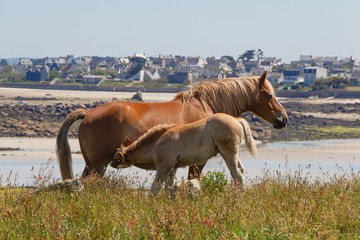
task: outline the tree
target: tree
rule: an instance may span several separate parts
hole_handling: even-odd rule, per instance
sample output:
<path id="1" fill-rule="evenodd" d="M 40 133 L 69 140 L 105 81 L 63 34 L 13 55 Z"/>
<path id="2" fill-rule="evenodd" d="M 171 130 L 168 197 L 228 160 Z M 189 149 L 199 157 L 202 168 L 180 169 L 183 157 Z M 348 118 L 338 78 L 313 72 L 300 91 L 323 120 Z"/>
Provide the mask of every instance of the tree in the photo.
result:
<path id="1" fill-rule="evenodd" d="M 276 65 L 272 67 L 272 72 L 277 73 L 282 73 L 287 69 L 286 65 L 282 64 L 283 65 Z"/>
<path id="2" fill-rule="evenodd" d="M 264 58 L 264 54 L 262 50 L 260 49 L 256 50 L 248 50 L 243 53 L 244 54 L 239 55 L 239 58 L 245 61 L 249 60 L 254 59 L 255 55 L 256 56 L 258 61 L 262 60 Z"/>
<path id="3" fill-rule="evenodd" d="M 229 60 L 230 61 L 234 61 L 234 58 L 232 56 L 224 55 L 226 56 L 222 56 L 222 58 L 225 58 Z"/>
<path id="4" fill-rule="evenodd" d="M 60 72 L 59 72 L 55 70 L 51 70 L 49 73 L 49 79 L 53 80 L 54 79 L 60 78 L 61 76 Z"/>
<path id="5" fill-rule="evenodd" d="M 136 62 L 136 63 L 144 65 L 146 61 L 147 60 L 141 57 L 133 57 L 129 59 L 131 63 L 132 62 Z"/>
<path id="6" fill-rule="evenodd" d="M 141 64 L 137 64 L 136 66 L 130 69 L 129 73 L 130 75 L 134 75 L 138 73 L 143 67 L 143 65 Z"/>
<path id="7" fill-rule="evenodd" d="M 96 75 L 100 75 L 111 76 L 112 78 L 116 77 L 117 73 L 113 71 L 109 71 L 98 69 L 96 69 L 92 71 L 91 70 L 91 74 Z"/>
<path id="8" fill-rule="evenodd" d="M 311 85 L 312 90 L 315 91 L 323 91 L 327 90 L 330 86 L 336 89 L 339 89 L 344 88 L 348 85 L 350 84 L 350 80 L 342 77 L 333 77 L 325 79 L 323 78 L 315 80 Z"/>
<path id="9" fill-rule="evenodd" d="M 342 77 L 333 77 L 329 80 L 331 80 L 332 87 L 335 88 L 345 88 L 347 84 L 348 85 L 350 84 L 350 80 Z"/>
<path id="10" fill-rule="evenodd" d="M 248 60 L 253 59 L 255 55 L 255 50 L 248 50 L 243 53 L 244 54 L 239 55 L 239 58 L 245 61 Z"/>
<path id="11" fill-rule="evenodd" d="M 255 53 L 257 57 L 257 59 L 258 61 L 263 60 L 264 56 L 264 54 L 262 50 L 260 49 L 258 49 Z"/>

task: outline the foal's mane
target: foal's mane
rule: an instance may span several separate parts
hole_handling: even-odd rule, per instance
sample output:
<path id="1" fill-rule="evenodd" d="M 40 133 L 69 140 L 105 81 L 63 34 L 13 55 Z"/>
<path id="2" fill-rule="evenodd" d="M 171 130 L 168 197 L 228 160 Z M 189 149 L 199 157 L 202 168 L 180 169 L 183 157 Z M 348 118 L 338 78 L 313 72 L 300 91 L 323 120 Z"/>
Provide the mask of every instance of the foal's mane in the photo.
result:
<path id="1" fill-rule="evenodd" d="M 155 126 L 150 129 L 136 140 L 124 149 L 124 152 L 128 153 L 142 147 L 145 148 L 150 147 L 150 149 L 152 149 L 155 142 L 170 128 L 176 125 L 172 124 L 168 125 L 166 124 L 162 124 L 164 125 L 159 125 Z"/>
<path id="2" fill-rule="evenodd" d="M 214 113 L 222 112 L 237 117 L 245 111 L 247 107 L 251 105 L 256 98 L 258 97 L 260 88 L 259 76 L 251 76 L 253 77 L 230 78 L 217 81 L 210 81 L 201 83 L 198 87 L 188 91 L 182 91 L 175 96 L 175 100 L 181 100 L 184 105 L 185 105 L 194 97 L 198 99 L 201 103 L 204 106 L 208 105 Z M 265 80 L 264 87 L 274 93 L 273 89 L 270 83 Z"/>

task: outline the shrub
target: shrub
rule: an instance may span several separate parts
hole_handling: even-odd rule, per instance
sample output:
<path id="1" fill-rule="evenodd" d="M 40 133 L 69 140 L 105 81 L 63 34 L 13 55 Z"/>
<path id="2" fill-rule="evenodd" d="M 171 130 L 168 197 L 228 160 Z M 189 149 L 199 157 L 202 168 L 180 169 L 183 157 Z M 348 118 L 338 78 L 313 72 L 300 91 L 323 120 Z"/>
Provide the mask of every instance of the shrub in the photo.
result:
<path id="1" fill-rule="evenodd" d="M 224 191 L 226 184 L 227 186 L 228 180 L 226 176 L 223 172 L 215 171 L 213 172 L 208 172 L 202 179 L 202 187 L 204 191 L 208 190 L 213 191 L 217 188 L 220 192 Z"/>

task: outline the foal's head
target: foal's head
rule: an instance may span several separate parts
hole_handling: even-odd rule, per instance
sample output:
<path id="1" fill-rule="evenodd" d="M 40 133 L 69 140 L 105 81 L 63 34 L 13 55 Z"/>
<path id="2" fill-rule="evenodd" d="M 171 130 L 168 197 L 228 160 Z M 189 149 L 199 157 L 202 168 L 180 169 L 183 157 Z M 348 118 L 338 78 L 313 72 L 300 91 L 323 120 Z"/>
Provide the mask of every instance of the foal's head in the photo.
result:
<path id="1" fill-rule="evenodd" d="M 127 146 L 128 146 L 132 143 L 131 142 L 129 138 L 126 138 L 123 143 L 124 144 L 121 144 L 120 148 L 117 148 L 112 160 L 110 163 L 110 166 L 116 168 L 123 168 L 130 167 L 132 164 L 132 162 L 128 160 L 127 159 L 127 154 L 125 150 Z"/>
<path id="2" fill-rule="evenodd" d="M 282 106 L 277 100 L 274 93 L 273 89 L 270 83 L 266 79 L 267 72 L 265 71 L 262 75 L 258 80 L 259 94 L 257 98 L 254 102 L 252 106 L 252 112 L 253 112 L 265 120 L 272 124 L 274 128 L 279 129 L 286 127 L 288 119 L 288 117 L 285 110 Z"/>

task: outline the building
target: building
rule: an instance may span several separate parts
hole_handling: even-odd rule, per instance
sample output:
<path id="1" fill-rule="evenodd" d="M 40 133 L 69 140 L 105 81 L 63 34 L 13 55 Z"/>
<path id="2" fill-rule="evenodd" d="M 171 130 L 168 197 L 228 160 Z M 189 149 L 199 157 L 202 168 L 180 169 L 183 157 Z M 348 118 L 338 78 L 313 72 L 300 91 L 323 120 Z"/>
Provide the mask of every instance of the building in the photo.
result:
<path id="1" fill-rule="evenodd" d="M 327 69 L 323 67 L 307 67 L 304 69 L 304 73 L 303 75 L 304 79 L 304 83 L 308 85 L 312 84 L 316 79 L 325 78 L 327 78 Z"/>
<path id="2" fill-rule="evenodd" d="M 256 68 L 260 67 L 260 62 L 258 61 L 245 61 L 247 62 L 243 62 L 244 68 L 245 66 L 245 71 L 247 72 L 251 72 L 251 71 L 252 68 Z"/>
<path id="3" fill-rule="evenodd" d="M 283 72 L 283 76 L 284 78 L 283 83 L 287 84 L 295 84 L 304 82 L 304 79 L 302 75 L 301 77 L 301 71 L 299 70 L 286 70 Z"/>
<path id="4" fill-rule="evenodd" d="M 25 66 L 25 68 L 29 68 L 29 67 L 33 66 L 33 63 L 31 59 L 20 59 L 19 62 L 19 64 Z"/>
<path id="5" fill-rule="evenodd" d="M 313 58 L 312 55 L 300 55 L 300 63 L 307 64 L 311 64 L 313 62 Z"/>
<path id="6" fill-rule="evenodd" d="M 107 77 L 103 76 L 89 75 L 88 75 L 83 76 L 83 80 L 82 78 L 84 84 L 97 84 L 101 81 Z"/>
<path id="7" fill-rule="evenodd" d="M 130 77 L 130 80 L 145 82 L 148 82 L 156 80 L 160 78 L 160 75 L 158 71 L 156 70 L 153 72 L 146 70 L 143 69 L 134 75 Z"/>
<path id="8" fill-rule="evenodd" d="M 173 73 L 175 74 L 172 74 L 168 75 L 168 82 L 171 83 L 178 83 L 182 84 L 187 80 L 191 83 L 193 79 L 192 78 L 192 73 L 187 70 L 183 69 L 185 70 L 178 70 Z"/>
<path id="9" fill-rule="evenodd" d="M 351 62 L 352 62 L 354 67 L 359 67 L 360 65 L 360 57 L 356 57 L 352 56 L 351 58 Z"/>
<path id="10" fill-rule="evenodd" d="M 281 73 L 269 73 L 267 76 L 267 80 L 272 84 L 278 84 L 282 82 L 283 82 L 284 78 L 283 80 L 283 74 Z"/>
<path id="11" fill-rule="evenodd" d="M 356 70 L 355 68 L 351 74 L 350 82 L 351 84 L 356 86 L 360 86 L 360 70 L 358 67 Z"/>
<path id="12" fill-rule="evenodd" d="M 47 66 L 44 66 L 40 67 L 35 67 L 29 68 L 27 72 L 26 73 L 26 80 L 33 81 L 45 81 L 48 79 L 49 73 L 49 67 Z"/>

